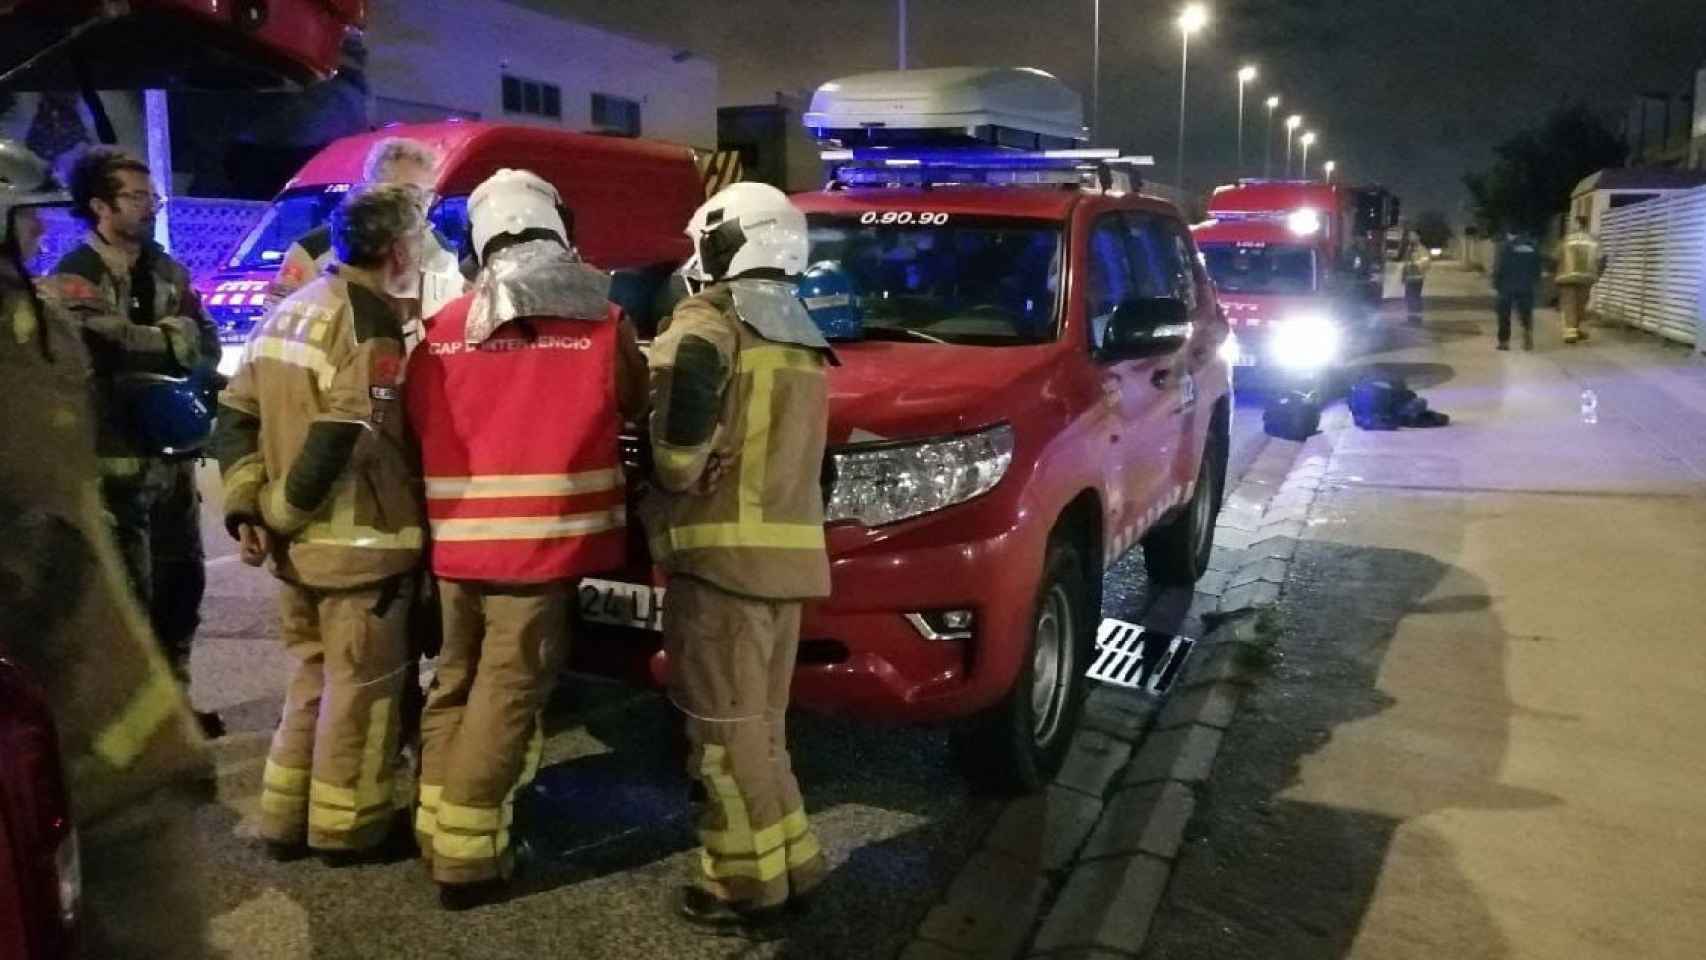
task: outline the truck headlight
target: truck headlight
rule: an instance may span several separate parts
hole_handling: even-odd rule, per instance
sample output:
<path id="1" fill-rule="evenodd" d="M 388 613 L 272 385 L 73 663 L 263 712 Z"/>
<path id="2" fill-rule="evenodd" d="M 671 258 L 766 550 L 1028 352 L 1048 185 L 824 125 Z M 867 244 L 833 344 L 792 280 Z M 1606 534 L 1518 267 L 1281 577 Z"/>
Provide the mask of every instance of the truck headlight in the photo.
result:
<path id="1" fill-rule="evenodd" d="M 826 513 L 829 522 L 854 520 L 870 527 L 890 524 L 968 501 L 993 489 L 1011 465 L 1014 445 L 1013 428 L 1004 424 L 973 434 L 902 444 L 888 444 L 846 448 L 833 454 L 835 482 Z"/>
<path id="2" fill-rule="evenodd" d="M 1289 318 L 1276 325 L 1271 335 L 1269 349 L 1274 362 L 1283 368 L 1302 371 L 1315 370 L 1329 366 L 1337 360 L 1341 344 L 1341 331 L 1330 319 L 1316 314 Z"/>

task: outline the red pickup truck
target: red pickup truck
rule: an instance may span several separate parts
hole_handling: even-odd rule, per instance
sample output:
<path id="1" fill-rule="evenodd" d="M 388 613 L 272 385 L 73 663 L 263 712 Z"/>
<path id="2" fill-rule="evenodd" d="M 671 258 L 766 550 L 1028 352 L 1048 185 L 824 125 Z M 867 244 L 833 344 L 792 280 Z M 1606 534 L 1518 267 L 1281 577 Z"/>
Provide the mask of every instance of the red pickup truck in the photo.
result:
<path id="1" fill-rule="evenodd" d="M 888 155 L 846 164 L 829 190 L 794 198 L 809 218 L 812 262 L 837 264 L 851 280 L 863 335 L 836 345 L 842 365 L 830 371 L 830 451 L 823 467 L 834 595 L 806 608 L 794 701 L 808 708 L 899 722 L 959 721 L 955 741 L 970 773 L 994 783 L 1031 789 L 1047 782 L 1062 760 L 1080 713 L 1100 611 L 1104 571 L 1129 550 L 1142 544 L 1150 578 L 1161 583 L 1191 585 L 1206 568 L 1224 481 L 1230 416 L 1228 367 L 1218 354 L 1225 324 L 1186 225 L 1172 204 L 1098 184 L 1099 173 L 1073 155 L 953 150 L 935 159 Z M 583 583 L 575 656 L 601 670 L 646 668 L 660 682 L 668 673 L 656 631 L 665 594 L 642 561 L 625 574 Z"/>

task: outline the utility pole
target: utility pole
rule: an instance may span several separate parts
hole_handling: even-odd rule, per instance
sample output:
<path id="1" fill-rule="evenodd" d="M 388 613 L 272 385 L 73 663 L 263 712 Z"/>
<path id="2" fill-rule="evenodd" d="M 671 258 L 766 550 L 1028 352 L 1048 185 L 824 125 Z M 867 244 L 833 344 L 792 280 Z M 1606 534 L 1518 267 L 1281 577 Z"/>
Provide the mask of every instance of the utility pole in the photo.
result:
<path id="1" fill-rule="evenodd" d="M 907 0 L 898 0 L 898 56 L 899 70 L 908 70 L 908 7 Z"/>

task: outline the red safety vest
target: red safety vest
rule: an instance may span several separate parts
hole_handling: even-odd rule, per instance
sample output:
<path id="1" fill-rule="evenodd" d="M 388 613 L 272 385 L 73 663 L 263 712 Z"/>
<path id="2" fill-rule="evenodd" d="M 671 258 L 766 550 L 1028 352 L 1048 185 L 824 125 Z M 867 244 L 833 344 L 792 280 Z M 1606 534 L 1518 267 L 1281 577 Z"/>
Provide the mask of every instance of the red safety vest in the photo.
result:
<path id="1" fill-rule="evenodd" d="M 471 347 L 464 340 L 471 295 L 452 301 L 430 322 L 427 335 L 410 360 L 405 387 L 408 415 L 421 445 L 433 573 L 445 579 L 534 584 L 620 568 L 626 555 L 624 484 L 619 456 L 620 416 L 614 382 L 620 313 L 613 305 L 605 321 L 530 318 L 533 337 L 517 322 L 508 323 L 482 344 Z"/>

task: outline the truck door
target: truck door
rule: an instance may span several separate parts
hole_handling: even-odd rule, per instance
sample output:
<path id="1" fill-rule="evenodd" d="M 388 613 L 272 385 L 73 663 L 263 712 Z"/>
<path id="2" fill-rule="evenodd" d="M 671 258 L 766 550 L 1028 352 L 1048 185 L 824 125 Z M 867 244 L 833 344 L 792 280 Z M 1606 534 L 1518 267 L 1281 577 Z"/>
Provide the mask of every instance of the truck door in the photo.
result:
<path id="1" fill-rule="evenodd" d="M 1194 448 L 1199 403 L 1197 382 L 1183 361 L 1183 343 L 1172 353 L 1154 358 L 1155 369 L 1150 373 L 1148 401 L 1154 408 L 1145 415 L 1155 426 L 1156 436 L 1147 454 L 1155 458 L 1157 476 L 1151 497 L 1162 511 L 1177 504 L 1195 475 L 1195 461 L 1188 455 Z M 1193 326 L 1218 322 L 1206 272 L 1202 269 L 1186 226 L 1178 219 L 1139 212 L 1127 213 L 1130 242 L 1141 273 L 1156 292 L 1145 295 L 1175 298 L 1185 304 Z"/>
<path id="2" fill-rule="evenodd" d="M 1157 357 L 1108 361 L 1100 359 L 1101 340 L 1114 310 L 1124 301 L 1170 295 L 1162 276 L 1139 253 L 1133 241 L 1133 230 L 1123 214 L 1111 213 L 1098 218 L 1092 225 L 1086 250 L 1088 262 L 1085 309 L 1106 412 L 1110 455 L 1102 462 L 1109 509 L 1109 539 L 1121 552 L 1138 540 L 1147 524 L 1154 521 L 1157 498 L 1169 479 L 1177 433 L 1168 398 L 1174 389 L 1170 381 L 1173 357 Z"/>

